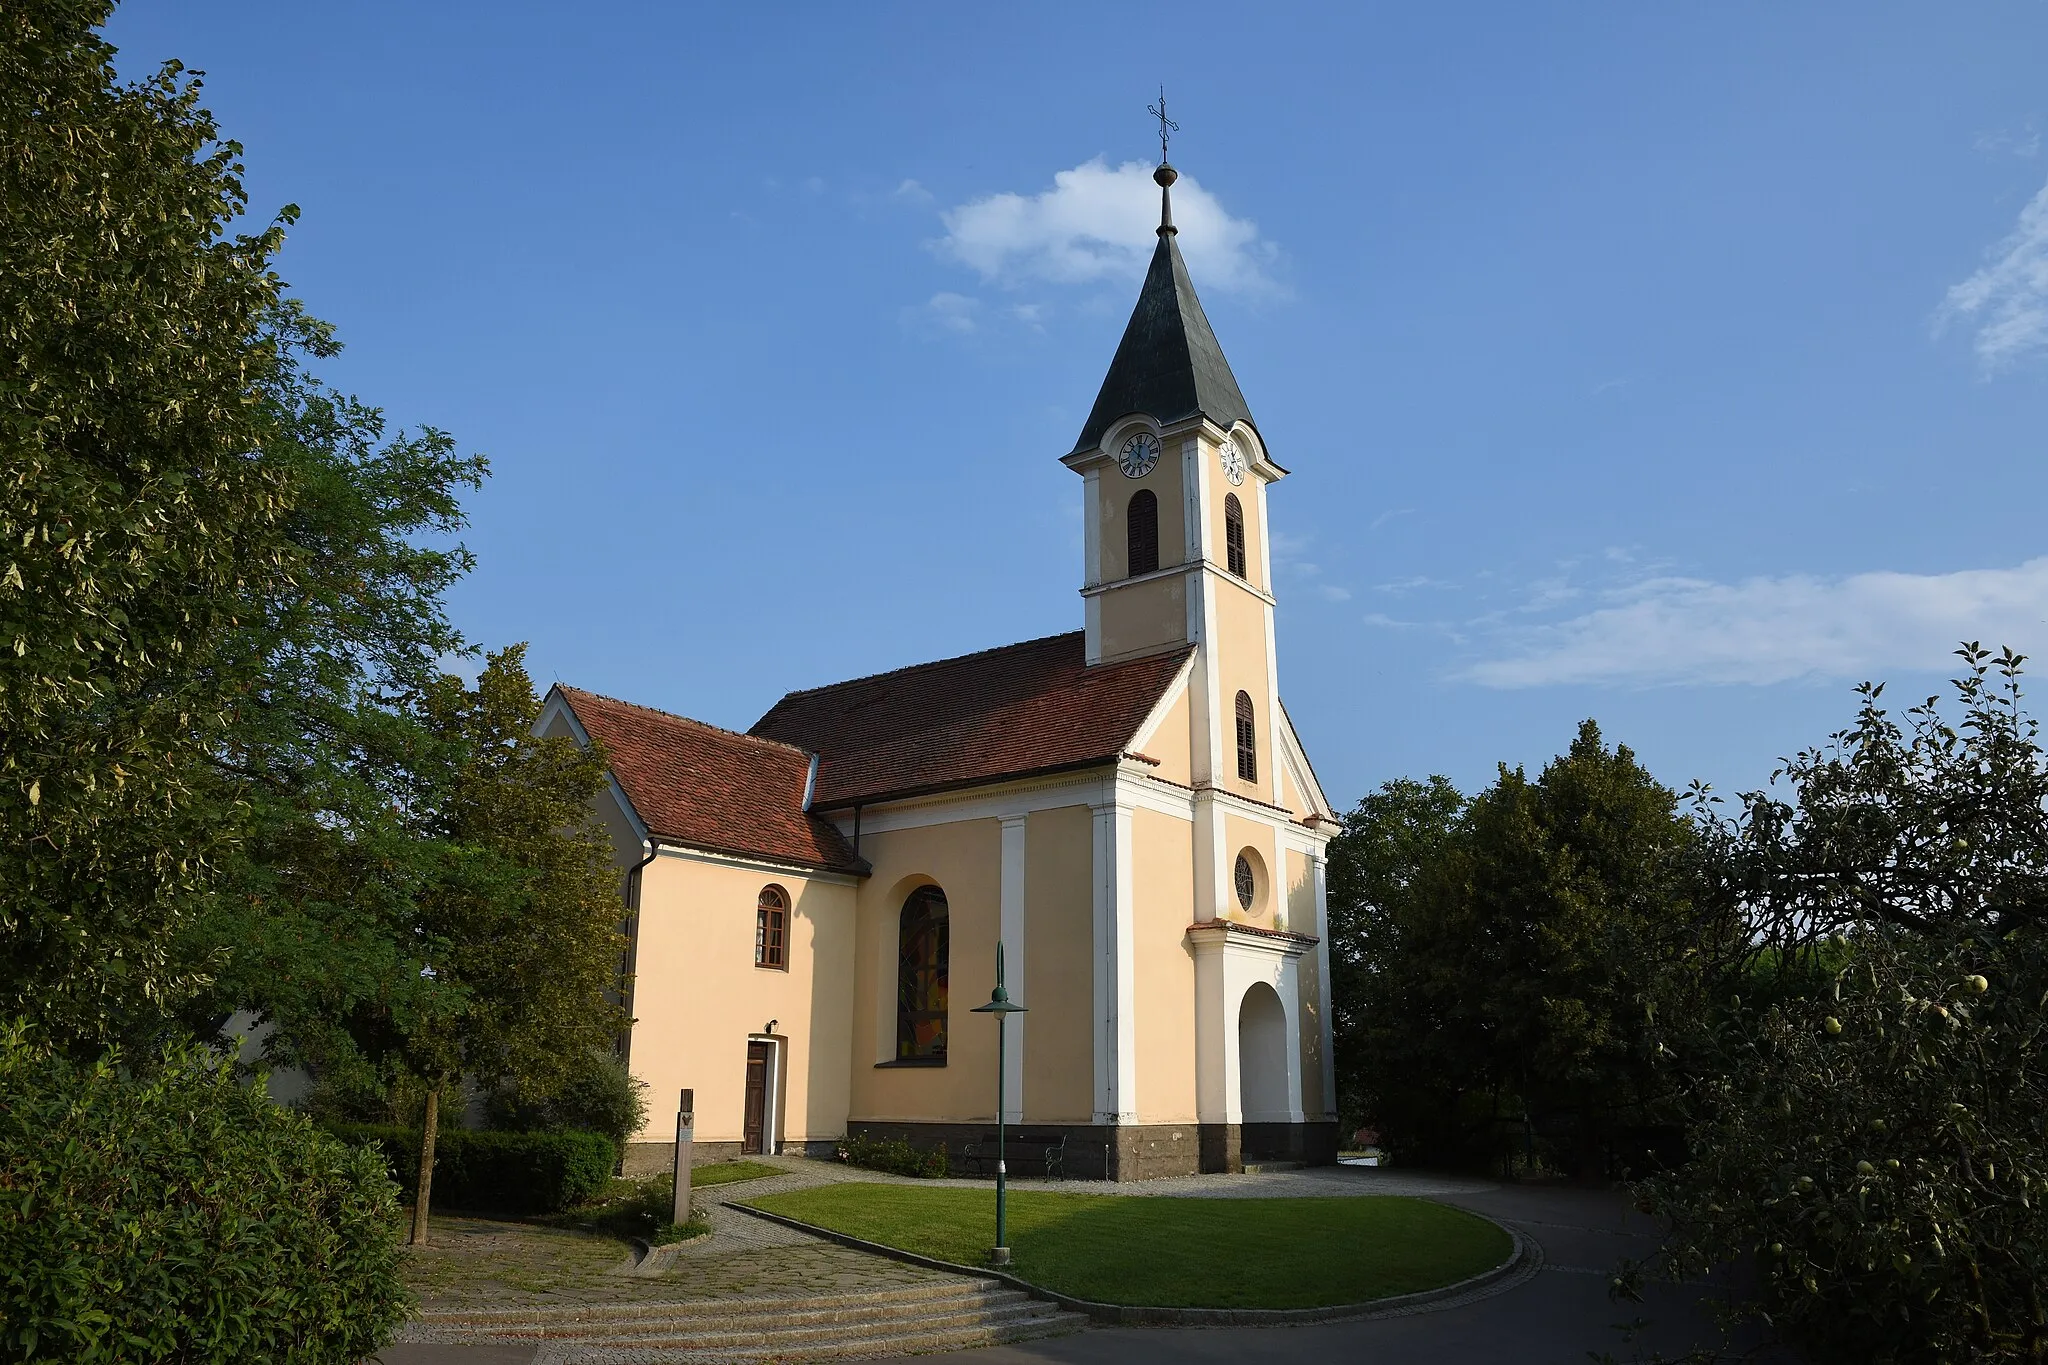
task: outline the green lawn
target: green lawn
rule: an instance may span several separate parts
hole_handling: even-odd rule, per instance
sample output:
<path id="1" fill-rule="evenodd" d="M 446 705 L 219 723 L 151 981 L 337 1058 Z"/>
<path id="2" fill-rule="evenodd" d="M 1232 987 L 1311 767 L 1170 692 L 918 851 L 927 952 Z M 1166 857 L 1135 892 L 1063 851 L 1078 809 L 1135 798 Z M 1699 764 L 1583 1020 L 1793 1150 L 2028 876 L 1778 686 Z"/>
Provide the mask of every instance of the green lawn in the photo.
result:
<path id="1" fill-rule="evenodd" d="M 1008 1225 L 1016 1275 L 1074 1297 L 1121 1304 L 1182 1307 L 1291 1308 L 1341 1305 L 1439 1287 L 1492 1268 L 1508 1256 L 1512 1241 L 1503 1229 L 1474 1215 L 1424 1200 L 1393 1196 L 1284 1199 L 1224 1199 L 1099 1195 L 1027 1190 L 1009 1194 Z M 994 1233 L 993 1190 L 844 1183 L 749 1200 L 757 1207 L 868 1240 L 961 1264 L 984 1264 Z"/>

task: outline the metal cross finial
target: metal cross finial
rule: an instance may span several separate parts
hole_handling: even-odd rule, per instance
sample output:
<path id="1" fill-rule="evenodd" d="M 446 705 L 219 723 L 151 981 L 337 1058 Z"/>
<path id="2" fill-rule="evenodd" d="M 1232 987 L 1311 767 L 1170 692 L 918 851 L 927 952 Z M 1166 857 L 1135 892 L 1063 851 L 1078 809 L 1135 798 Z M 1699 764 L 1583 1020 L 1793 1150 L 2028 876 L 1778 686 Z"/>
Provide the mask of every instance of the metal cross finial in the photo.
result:
<path id="1" fill-rule="evenodd" d="M 1157 105 L 1148 105 L 1147 112 L 1157 118 L 1160 124 L 1160 134 L 1162 153 L 1161 159 L 1164 164 L 1167 160 L 1167 149 L 1170 133 L 1179 131 L 1179 125 L 1167 116 L 1167 103 L 1162 84 Z"/>

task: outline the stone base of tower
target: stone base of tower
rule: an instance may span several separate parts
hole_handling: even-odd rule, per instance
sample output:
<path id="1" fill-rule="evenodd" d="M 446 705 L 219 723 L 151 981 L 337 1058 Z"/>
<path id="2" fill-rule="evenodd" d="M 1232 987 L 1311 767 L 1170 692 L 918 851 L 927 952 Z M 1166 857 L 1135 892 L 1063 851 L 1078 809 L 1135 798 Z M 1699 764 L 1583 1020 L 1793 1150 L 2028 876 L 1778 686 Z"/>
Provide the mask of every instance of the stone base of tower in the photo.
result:
<path id="1" fill-rule="evenodd" d="M 1337 1124 L 1319 1123 L 1106 1125 L 1025 1123 L 1010 1126 L 1011 1136 L 1065 1137 L 1063 1171 L 1067 1179 L 1138 1181 L 1196 1174 L 1240 1171 L 1246 1159 L 1292 1160 L 1312 1164 L 1334 1164 L 1337 1156 Z M 918 1148 L 946 1147 L 951 1168 L 964 1173 L 967 1146 L 993 1136 L 993 1123 L 897 1122 L 850 1122 L 849 1134 L 882 1140 L 906 1140 Z M 1040 1175 L 1036 1162 L 1019 1158 L 1011 1173 L 1022 1176 Z"/>

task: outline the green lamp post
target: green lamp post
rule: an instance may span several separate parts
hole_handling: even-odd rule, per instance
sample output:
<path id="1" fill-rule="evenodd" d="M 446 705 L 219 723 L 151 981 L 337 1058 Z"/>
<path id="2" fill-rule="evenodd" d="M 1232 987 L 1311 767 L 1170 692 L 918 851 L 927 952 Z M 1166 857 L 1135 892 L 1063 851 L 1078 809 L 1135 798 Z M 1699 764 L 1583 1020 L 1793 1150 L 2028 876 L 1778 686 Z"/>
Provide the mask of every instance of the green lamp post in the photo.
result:
<path id="1" fill-rule="evenodd" d="M 991 999 L 988 1004 L 974 1008 L 971 1012 L 994 1014 L 998 1024 L 997 1109 L 998 1144 L 996 1219 L 996 1243 L 991 1252 L 991 1263 L 1006 1266 L 1011 1260 L 1006 1231 L 1005 1087 L 1006 1019 L 1009 1014 L 1026 1012 L 1025 1007 L 1010 1001 L 1005 987 L 1003 949 L 999 940 L 996 950 L 996 980 Z"/>

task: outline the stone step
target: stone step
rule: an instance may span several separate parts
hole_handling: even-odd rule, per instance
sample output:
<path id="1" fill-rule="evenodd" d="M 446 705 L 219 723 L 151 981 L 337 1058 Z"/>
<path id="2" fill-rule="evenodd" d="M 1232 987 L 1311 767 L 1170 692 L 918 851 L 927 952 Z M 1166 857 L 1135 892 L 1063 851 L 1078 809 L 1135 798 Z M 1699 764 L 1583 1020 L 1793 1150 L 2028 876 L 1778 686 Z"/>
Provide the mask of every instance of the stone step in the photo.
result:
<path id="1" fill-rule="evenodd" d="M 716 1349 L 665 1347 L 643 1344 L 602 1344 L 577 1341 L 545 1344 L 536 1356 L 536 1365 L 752 1365 L 756 1363 L 899 1356 L 992 1346 L 1064 1334 L 1085 1328 L 1088 1320 L 1081 1314 L 1058 1312 L 1050 1315 L 998 1325 L 936 1331 L 912 1329 L 892 1335 L 792 1346 L 765 1337 L 746 1347 Z"/>
<path id="2" fill-rule="evenodd" d="M 545 1338 L 519 1333 L 493 1333 L 491 1341 L 540 1339 L 632 1348 L 719 1352 L 770 1347 L 793 1353 L 892 1339 L 908 1334 L 936 1336 L 1038 1324 L 1060 1315 L 1056 1306 L 1027 1299 L 1021 1304 L 992 1309 L 930 1314 L 878 1316 L 867 1320 L 778 1325 L 731 1325 L 688 1329 L 620 1330 L 593 1329 L 571 1333 L 548 1333 Z"/>
<path id="3" fill-rule="evenodd" d="M 1301 1161 L 1277 1160 L 1255 1160 L 1243 1162 L 1242 1171 L 1247 1174 L 1268 1174 L 1298 1171 L 1306 1169 L 1306 1163 Z"/>
<path id="4" fill-rule="evenodd" d="M 897 1288 L 823 1295 L 735 1299 L 585 1303 L 497 1309 L 452 1309 L 422 1310 L 410 1322 L 426 1328 L 485 1329 L 527 1325 L 545 1327 L 588 1322 L 719 1320 L 780 1317 L 788 1314 L 839 1311 L 861 1312 L 889 1308 L 915 1309 L 964 1302 L 986 1302 L 993 1296 L 1021 1296 L 1020 1292 L 989 1281 L 951 1281 Z"/>
<path id="5" fill-rule="evenodd" d="M 766 1316 L 755 1314 L 725 1318 L 647 1318 L 598 1322 L 552 1322 L 543 1326 L 499 1326 L 469 1330 L 470 1337 L 498 1340 L 629 1340 L 712 1347 L 740 1347 L 765 1336 L 791 1341 L 819 1334 L 849 1336 L 894 1330 L 910 1322 L 932 1326 L 972 1326 L 978 1322 L 1000 1322 L 1051 1313 L 1055 1307 L 1020 1293 L 1004 1300 L 906 1308 L 831 1308 Z"/>

